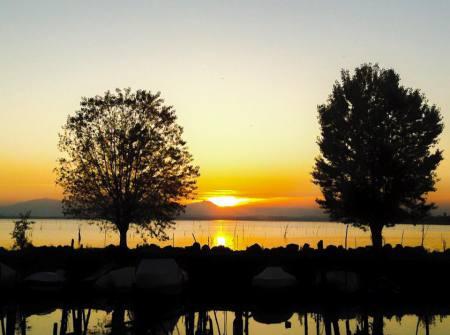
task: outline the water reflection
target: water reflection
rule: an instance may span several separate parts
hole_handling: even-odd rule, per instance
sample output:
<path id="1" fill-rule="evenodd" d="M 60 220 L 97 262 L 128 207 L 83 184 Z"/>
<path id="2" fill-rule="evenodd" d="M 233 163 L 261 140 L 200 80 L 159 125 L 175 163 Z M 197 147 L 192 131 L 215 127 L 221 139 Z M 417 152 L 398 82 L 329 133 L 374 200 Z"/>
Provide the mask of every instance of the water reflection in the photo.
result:
<path id="1" fill-rule="evenodd" d="M 68 306 L 51 310 L 34 310 L 24 306 L 4 306 L 1 311 L 1 327 L 2 335 L 21 335 L 50 334 L 54 335 L 127 334 L 133 335 L 146 334 L 222 335 L 279 334 L 330 335 L 374 334 L 424 334 L 448 332 L 450 325 L 445 315 L 384 315 L 379 312 L 366 313 L 358 312 L 333 313 L 332 311 L 310 312 L 288 310 L 240 309 L 225 310 L 205 309 L 182 309 L 178 307 L 170 309 L 154 309 L 143 306 L 128 307 L 117 303 L 114 308 Z"/>
<path id="2" fill-rule="evenodd" d="M 321 239 L 325 245 L 346 245 L 350 248 L 365 246 L 371 243 L 369 230 L 365 232 L 357 228 L 351 227 L 346 232 L 346 225 L 338 223 L 326 222 L 286 222 L 214 220 L 210 221 L 178 221 L 174 230 L 168 232 L 169 240 L 164 242 L 148 238 L 147 243 L 176 246 L 190 246 L 195 240 L 202 245 L 216 246 L 221 245 L 234 249 L 244 249 L 252 244 L 257 243 L 265 247 L 273 247 L 284 246 L 290 243 L 302 245 L 307 242 L 314 247 Z M 35 246 L 50 245 L 70 245 L 72 240 L 85 247 L 103 247 L 110 244 L 118 244 L 117 232 L 101 229 L 96 225 L 91 225 L 82 220 L 44 219 L 36 219 L 32 234 L 32 241 Z M 405 246 L 419 246 L 423 243 L 426 248 L 436 250 L 444 250 L 450 238 L 450 226 L 440 225 L 426 226 L 424 230 L 421 225 L 399 225 L 383 230 L 384 242 L 392 245 L 401 244 Z M 0 246 L 10 248 L 12 243 L 10 234 L 13 228 L 13 222 L 9 219 L 0 219 Z M 130 230 L 128 238 L 130 248 L 145 243 L 140 234 Z"/>

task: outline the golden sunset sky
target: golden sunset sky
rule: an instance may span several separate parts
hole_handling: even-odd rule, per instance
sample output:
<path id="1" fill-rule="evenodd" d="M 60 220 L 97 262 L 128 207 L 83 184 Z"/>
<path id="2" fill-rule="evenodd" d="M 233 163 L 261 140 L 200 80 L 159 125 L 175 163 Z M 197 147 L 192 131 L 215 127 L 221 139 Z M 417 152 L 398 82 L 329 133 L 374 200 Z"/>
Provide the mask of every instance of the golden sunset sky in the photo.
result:
<path id="1" fill-rule="evenodd" d="M 68 115 L 77 110 L 82 96 L 92 96 L 117 87 L 160 91 L 167 104 L 175 106 L 179 120 L 185 131 L 184 136 L 201 171 L 198 199 L 224 195 L 243 197 L 263 204 L 312 207 L 319 191 L 311 182 L 310 173 L 318 151 L 316 140 L 319 133 L 317 105 L 325 102 L 335 80 L 339 78 L 341 68 L 352 69 L 366 62 L 379 63 L 381 67 L 392 67 L 400 74 L 404 85 L 421 89 L 430 101 L 441 108 L 446 127 L 440 142 L 445 158 L 438 171 L 439 179 L 438 192 L 429 196 L 442 205 L 450 202 L 450 22 L 450 1 L 198 1 L 2 1 L 0 8 L 0 204 L 38 198 L 61 198 L 61 190 L 55 187 L 53 169 L 56 165 L 58 133 Z"/>

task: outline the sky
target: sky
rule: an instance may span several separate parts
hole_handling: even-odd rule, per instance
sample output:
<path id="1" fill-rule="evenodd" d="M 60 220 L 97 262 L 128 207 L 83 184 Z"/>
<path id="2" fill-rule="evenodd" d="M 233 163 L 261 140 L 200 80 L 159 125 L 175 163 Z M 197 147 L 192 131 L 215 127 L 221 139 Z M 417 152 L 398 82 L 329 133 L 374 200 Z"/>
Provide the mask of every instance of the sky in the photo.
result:
<path id="1" fill-rule="evenodd" d="M 321 192 L 310 181 L 315 157 L 319 154 L 316 141 L 318 135 L 317 106 L 325 102 L 342 68 L 352 69 L 366 62 L 378 63 L 382 67 L 395 69 L 400 75 L 405 86 L 420 88 L 430 101 L 441 109 L 446 126 L 440 143 L 445 159 L 450 151 L 450 62 L 450 1 L 442 1 L 181 1 L 0 1 L 0 204 L 36 198 L 61 198 L 61 190 L 55 186 L 53 169 L 56 165 L 58 133 L 69 115 L 78 109 L 81 97 L 101 94 L 116 87 L 160 91 L 167 104 L 174 106 L 196 164 L 201 168 L 198 193 L 199 199 L 222 195 L 242 197 L 273 205 L 311 207 Z M 450 157 L 440 165 L 438 190 L 430 199 L 444 205 L 450 202 Z"/>

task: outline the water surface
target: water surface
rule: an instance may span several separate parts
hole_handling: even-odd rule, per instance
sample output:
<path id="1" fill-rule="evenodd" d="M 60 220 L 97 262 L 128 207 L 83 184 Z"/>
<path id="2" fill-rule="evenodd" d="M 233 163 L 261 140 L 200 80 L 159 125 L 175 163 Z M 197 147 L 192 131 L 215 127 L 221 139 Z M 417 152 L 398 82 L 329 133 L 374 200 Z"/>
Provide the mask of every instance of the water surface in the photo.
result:
<path id="1" fill-rule="evenodd" d="M 274 334 L 312 334 L 316 335 L 339 334 L 393 334 L 447 334 L 450 327 L 450 320 L 447 315 L 419 315 L 411 314 L 386 316 L 382 314 L 373 315 L 351 314 L 346 315 L 290 312 L 274 314 L 259 311 L 231 310 L 174 311 L 166 315 L 158 316 L 147 314 L 145 310 L 138 313 L 132 310 L 93 309 L 69 307 L 62 309 L 28 312 L 19 308 L 12 311 L 5 308 L 0 316 L 3 325 L 14 321 L 17 334 L 30 335 L 54 334 L 55 328 L 60 335 L 105 334 L 163 334 L 204 335 L 221 334 L 246 335 L 261 334 L 265 335 Z"/>
<path id="2" fill-rule="evenodd" d="M 235 249 L 243 249 L 255 243 L 268 247 L 284 246 L 290 243 L 295 243 L 301 245 L 308 243 L 312 246 L 316 246 L 319 240 L 323 240 L 324 245 L 345 245 L 346 225 L 340 223 L 326 222 L 297 222 L 213 220 L 209 221 L 177 221 L 174 229 L 168 231 L 168 241 L 161 241 L 147 238 L 146 242 L 134 229 L 130 229 L 128 236 L 128 241 L 130 248 L 145 243 L 154 243 L 162 245 L 189 246 L 195 241 L 212 246 L 223 245 Z M 77 247 L 80 236 L 80 243 L 85 247 L 103 247 L 110 244 L 118 244 L 118 236 L 116 232 L 98 225 L 79 220 L 51 219 L 37 219 L 29 236 L 35 246 L 50 245 L 70 245 L 73 238 Z M 430 250 L 442 250 L 450 239 L 450 226 L 440 225 L 410 225 L 406 224 L 384 229 L 384 243 L 401 244 L 405 246 L 418 246 L 422 244 Z M 349 226 L 347 234 L 347 247 L 352 248 L 370 244 L 370 232 Z M 10 234 L 13 228 L 13 223 L 11 219 L 0 219 L 0 246 L 11 248 L 12 242 Z"/>

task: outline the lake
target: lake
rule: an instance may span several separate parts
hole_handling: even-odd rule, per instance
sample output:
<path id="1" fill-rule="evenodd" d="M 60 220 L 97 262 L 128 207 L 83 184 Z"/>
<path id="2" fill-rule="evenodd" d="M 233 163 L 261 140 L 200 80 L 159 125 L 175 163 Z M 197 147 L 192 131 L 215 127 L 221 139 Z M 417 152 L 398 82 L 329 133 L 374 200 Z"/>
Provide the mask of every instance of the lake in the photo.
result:
<path id="1" fill-rule="evenodd" d="M 408 303 L 398 302 L 400 307 L 385 306 L 370 309 L 363 306 L 344 305 L 347 301 L 335 301 L 328 307 L 318 304 L 307 304 L 301 299 L 296 300 L 297 306 L 260 305 L 256 302 L 236 302 L 222 301 L 221 287 L 217 287 L 217 295 L 213 291 L 209 300 L 200 302 L 187 300 L 182 303 L 172 299 L 164 301 L 149 297 L 144 304 L 116 301 L 112 299 L 89 300 L 84 302 L 81 296 L 74 302 L 66 302 L 63 296 L 58 303 L 48 299 L 33 299 L 27 297 L 10 302 L 6 299 L 0 303 L 1 333 L 9 335 L 21 333 L 25 335 L 56 334 L 92 335 L 97 334 L 126 334 L 130 335 L 145 334 L 218 335 L 285 334 L 323 335 L 382 334 L 447 334 L 450 327 L 449 311 L 447 307 L 441 309 L 437 306 L 423 305 L 410 307 Z M 346 225 L 330 222 L 280 222 L 258 221 L 178 221 L 174 229 L 169 232 L 170 239 L 160 245 L 190 246 L 195 240 L 202 244 L 223 245 L 235 249 L 243 249 L 255 243 L 268 247 L 282 246 L 291 243 L 316 245 L 319 240 L 323 240 L 325 245 L 345 245 Z M 101 229 L 98 225 L 78 220 L 37 219 L 29 236 L 35 245 L 69 245 L 73 239 L 77 242 L 79 233 L 84 247 L 102 247 L 109 244 L 118 244 L 118 238 L 115 232 Z M 419 246 L 423 238 L 425 248 L 436 250 L 442 249 L 450 236 L 450 226 L 426 226 L 400 225 L 384 230 L 385 243 Z M 370 233 L 349 226 L 347 233 L 347 247 L 356 247 L 370 244 Z M 13 227 L 12 219 L 1 219 L 0 224 L 0 246 L 11 247 L 10 233 Z M 129 231 L 129 243 L 131 247 L 144 243 L 142 238 L 136 231 Z M 8 331 L 8 325 L 15 325 L 16 331 Z M 159 243 L 150 239 L 147 243 Z"/>
<path id="2" fill-rule="evenodd" d="M 324 335 L 331 334 L 331 328 L 334 335 L 371 334 L 375 335 L 388 334 L 447 334 L 450 327 L 450 319 L 445 315 L 420 314 L 386 315 L 378 314 L 374 316 L 351 313 L 340 313 L 336 315 L 287 311 L 274 314 L 256 310 L 249 311 L 217 310 L 208 310 L 187 312 L 175 311 L 156 317 L 154 312 L 127 310 L 98 309 L 69 307 L 62 309 L 50 309 L 30 312 L 26 309 L 21 310 L 20 305 L 9 317 L 14 318 L 18 329 L 15 334 L 33 335 L 52 334 L 130 334 L 169 334 L 202 335 L 223 334 L 244 335 L 261 334 L 265 335 L 276 334 L 305 334 Z M 2 325 L 6 325 L 8 320 L 7 316 L 2 316 Z"/>
<path id="3" fill-rule="evenodd" d="M 209 221 L 177 221 L 175 228 L 168 231 L 169 240 L 163 242 L 148 238 L 147 243 L 153 243 L 162 245 L 189 246 L 195 241 L 212 246 L 222 245 L 235 249 L 244 249 L 253 244 L 258 243 L 264 247 L 276 247 L 294 243 L 301 245 L 308 243 L 312 246 L 316 246 L 319 240 L 323 240 L 325 246 L 330 245 L 345 245 L 346 225 L 332 222 L 297 222 L 213 220 Z M 81 220 L 51 219 L 36 219 L 29 237 L 35 246 L 50 245 L 70 245 L 73 238 L 77 247 L 79 232 L 81 237 L 81 244 L 85 247 L 103 247 L 110 244 L 118 244 L 118 236 L 116 232 L 101 227 Z M 400 244 L 407 246 L 418 246 L 422 244 L 422 237 L 424 246 L 431 250 L 442 250 L 450 239 L 450 226 L 435 225 L 417 226 L 405 224 L 389 228 L 385 228 L 383 233 L 385 242 L 393 245 Z M 347 236 L 347 246 L 351 248 L 370 245 L 370 232 L 349 226 Z M 10 234 L 13 228 L 13 219 L 0 219 L 0 246 L 10 248 L 12 243 Z M 144 241 L 140 234 L 131 228 L 127 239 L 130 247 L 141 245 Z"/>

